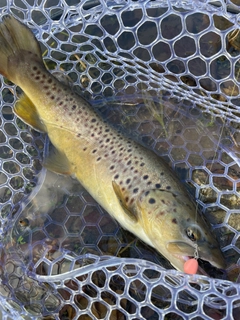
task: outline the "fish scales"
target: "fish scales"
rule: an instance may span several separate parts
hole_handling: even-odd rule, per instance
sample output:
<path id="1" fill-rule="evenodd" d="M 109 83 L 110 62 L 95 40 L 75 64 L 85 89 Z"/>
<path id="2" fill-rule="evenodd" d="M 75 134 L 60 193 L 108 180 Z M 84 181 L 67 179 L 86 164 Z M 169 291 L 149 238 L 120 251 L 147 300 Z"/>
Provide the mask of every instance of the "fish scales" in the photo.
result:
<path id="1" fill-rule="evenodd" d="M 224 262 L 220 250 L 208 227 L 200 215 L 196 216 L 196 209 L 183 186 L 178 180 L 172 170 L 156 154 L 124 136 L 106 123 L 83 98 L 78 95 L 48 72 L 42 60 L 39 44 L 30 30 L 16 19 L 10 16 L 6 16 L 0 26 L 0 73 L 22 88 L 24 94 L 16 104 L 14 110 L 21 119 L 37 130 L 47 132 L 50 139 L 56 150 L 45 162 L 45 166 L 59 173 L 73 174 L 104 209 L 117 220 L 125 228 L 156 249 L 168 259 L 174 267 L 182 271 L 186 260 L 193 257 L 197 244 L 200 257 L 209 261 L 217 267 L 224 267 Z"/>

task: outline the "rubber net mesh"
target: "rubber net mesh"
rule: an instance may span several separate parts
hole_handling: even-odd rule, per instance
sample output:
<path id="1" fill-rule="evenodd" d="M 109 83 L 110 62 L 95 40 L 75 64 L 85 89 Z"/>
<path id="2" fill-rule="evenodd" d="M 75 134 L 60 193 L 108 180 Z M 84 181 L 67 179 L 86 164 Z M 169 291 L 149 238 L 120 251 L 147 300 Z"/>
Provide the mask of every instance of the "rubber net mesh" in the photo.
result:
<path id="1" fill-rule="evenodd" d="M 227 263 L 228 278 L 206 266 L 209 274 L 222 279 L 215 279 L 197 275 L 188 276 L 173 270 L 168 262 L 159 254 L 119 226 L 90 196 L 75 180 L 46 171 L 41 164 L 48 151 L 49 145 L 47 137 L 29 128 L 13 114 L 12 109 L 20 91 L 11 83 L 1 77 L 0 158 L 0 230 L 1 240 L 0 271 L 1 275 L 0 300 L 3 319 L 194 319 L 239 319 L 240 309 L 239 265 L 240 241 L 240 194 L 239 152 L 240 132 L 239 128 L 240 102 L 239 84 L 240 74 L 240 56 L 239 1 L 192 1 L 121 1 L 91 0 L 87 1 L 71 0 L 0 0 L 0 15 L 13 14 L 29 26 L 41 43 L 44 60 L 51 71 L 64 73 L 75 90 L 82 92 L 109 123 L 127 132 L 133 137 L 165 158 L 196 199 L 217 238 Z"/>

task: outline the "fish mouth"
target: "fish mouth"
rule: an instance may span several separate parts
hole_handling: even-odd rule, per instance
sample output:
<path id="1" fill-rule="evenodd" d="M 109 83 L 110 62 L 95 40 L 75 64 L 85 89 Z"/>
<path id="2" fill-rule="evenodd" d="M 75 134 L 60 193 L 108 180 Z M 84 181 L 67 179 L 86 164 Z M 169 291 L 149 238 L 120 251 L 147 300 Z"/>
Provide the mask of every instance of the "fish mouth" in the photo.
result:
<path id="1" fill-rule="evenodd" d="M 199 267 L 198 267 L 200 275 L 201 274 L 206 275 L 212 278 L 216 278 L 220 279 L 227 280 L 227 272 L 225 269 L 219 268 L 215 266 L 208 261 L 204 260 L 200 258 L 198 260 Z"/>
<path id="2" fill-rule="evenodd" d="M 225 264 L 223 259 L 221 255 L 221 251 L 216 247 L 211 248 L 211 252 L 204 253 L 199 250 L 199 257 L 196 258 L 194 254 L 196 249 L 191 245 L 185 242 L 181 241 L 175 242 L 169 242 L 167 245 L 167 249 L 176 260 L 175 267 L 178 269 L 183 270 L 183 267 L 186 261 L 190 260 L 195 258 L 198 262 L 198 267 L 197 274 L 203 275 L 214 278 L 226 279 L 226 271 L 224 270 Z"/>
<path id="3" fill-rule="evenodd" d="M 222 280 L 227 280 L 227 274 L 226 270 L 218 267 L 208 261 L 201 258 L 197 258 L 196 260 L 198 261 L 198 267 L 197 274 L 202 275 L 213 278 L 224 279 Z M 193 256 L 185 256 L 174 254 L 174 255 L 177 259 L 182 260 L 183 266 L 185 262 L 191 259 L 195 259 L 195 257 Z"/>

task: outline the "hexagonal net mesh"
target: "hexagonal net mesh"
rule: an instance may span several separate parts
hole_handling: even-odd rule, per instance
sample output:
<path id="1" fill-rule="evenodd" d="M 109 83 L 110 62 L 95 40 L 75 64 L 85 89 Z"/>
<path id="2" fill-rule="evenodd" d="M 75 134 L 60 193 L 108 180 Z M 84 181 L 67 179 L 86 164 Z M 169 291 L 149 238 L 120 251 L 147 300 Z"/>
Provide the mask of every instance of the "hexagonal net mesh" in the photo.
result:
<path id="1" fill-rule="evenodd" d="M 80 2 L 76 0 L 0 0 L 1 15 L 13 14 L 29 26 L 41 43 L 44 60 L 50 70 L 63 73 L 68 76 L 74 90 L 80 90 L 109 123 L 125 131 L 163 157 L 170 163 L 196 199 L 206 218 L 212 225 L 228 266 L 227 272 L 229 281 L 209 278 L 197 275 L 187 276 L 173 270 L 166 270 L 172 267 L 162 256 L 120 227 L 91 197 L 75 180 L 49 172 L 41 166 L 43 156 L 47 154 L 49 148 L 47 137 L 29 128 L 13 114 L 12 109 L 20 90 L 1 76 L 0 161 L 0 188 L 1 274 L 0 299 L 3 319 L 108 319 L 238 319 L 240 286 L 234 282 L 238 281 L 239 261 L 240 198 L 239 151 L 238 146 L 240 138 L 239 122 L 240 106 L 239 80 L 240 76 L 239 66 L 240 34 L 238 22 L 239 1 L 179 1 L 175 0 L 153 1 L 90 0 Z M 210 276 L 216 271 L 208 267 Z M 220 271 L 217 277 L 225 277 Z"/>

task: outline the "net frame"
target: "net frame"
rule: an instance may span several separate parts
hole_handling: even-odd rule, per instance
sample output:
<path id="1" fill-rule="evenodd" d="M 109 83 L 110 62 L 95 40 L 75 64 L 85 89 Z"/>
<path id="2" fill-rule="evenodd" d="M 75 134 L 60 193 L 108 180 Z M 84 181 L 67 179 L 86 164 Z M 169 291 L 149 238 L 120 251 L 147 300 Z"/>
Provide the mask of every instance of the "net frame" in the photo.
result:
<path id="1" fill-rule="evenodd" d="M 238 152 L 234 146 L 239 140 L 238 117 L 238 95 L 235 91 L 238 85 L 238 53 L 235 47 L 231 53 L 227 49 L 228 38 L 237 28 L 239 7 L 231 1 L 129 1 L 86 1 L 82 3 L 75 1 L 35 1 L 30 4 L 26 0 L 0 3 L 2 14 L 13 13 L 31 27 L 47 52 L 45 60 L 53 71 L 64 69 L 75 85 L 84 87 L 86 97 L 92 101 L 105 117 L 111 119 L 116 112 L 103 107 L 116 96 L 119 101 L 123 100 L 125 95 L 134 96 L 148 86 L 150 94 L 164 91 L 164 98 L 168 103 L 182 100 L 182 123 L 184 116 L 184 107 L 188 111 L 200 106 L 201 114 L 209 119 L 216 118 L 215 133 L 211 135 L 211 143 L 219 148 L 215 150 L 217 163 L 225 170 L 214 172 L 208 165 L 212 156 L 206 158 L 198 165 L 190 163 L 189 157 L 176 158 L 173 141 L 169 152 L 167 147 L 163 148 L 164 139 L 159 139 L 152 144 L 148 134 L 143 135 L 143 142 L 156 150 L 159 143 L 164 156 L 178 169 L 185 162 L 189 171 L 188 181 L 194 185 L 199 203 L 206 212 L 213 208 L 225 213 L 224 219 L 215 218 L 214 229 L 220 238 L 225 236 L 221 228 L 228 228 L 231 240 L 222 241 L 223 252 L 234 251 L 230 254 L 238 266 L 239 256 L 239 248 L 238 244 L 239 232 L 238 225 L 230 222 L 239 212 L 236 200 L 230 208 L 231 201 L 226 200 L 227 196 L 238 197 L 238 179 L 232 173 L 239 165 Z M 41 262 L 33 263 L 34 253 L 26 257 L 26 251 L 30 249 L 31 242 L 26 240 L 26 225 L 29 215 L 20 217 L 21 212 L 26 212 L 38 193 L 47 172 L 41 168 L 41 161 L 46 143 L 46 137 L 30 130 L 11 113 L 13 102 L 11 91 L 17 96 L 18 90 L 4 79 L 1 85 L 2 100 L 1 141 L 1 182 L 1 199 L 2 203 L 1 214 L 2 256 L 1 269 L 2 275 L 1 296 L 4 318 L 11 317 L 37 318 L 50 315 L 55 319 L 62 318 L 71 312 L 73 319 L 98 318 L 102 316 L 110 318 L 116 315 L 130 319 L 142 318 L 177 317 L 184 319 L 200 317 L 204 319 L 220 316 L 226 319 L 235 319 L 239 306 L 239 286 L 227 281 L 210 279 L 199 276 L 189 277 L 173 271 L 166 271 L 150 262 L 142 260 L 107 258 L 88 254 L 83 257 L 77 257 L 73 254 L 64 250 L 55 257 L 47 258 L 52 243 L 41 248 Z M 127 289 L 117 296 L 117 301 L 114 306 L 104 301 L 100 294 L 104 286 L 107 292 L 111 289 L 107 281 L 98 285 L 93 274 L 105 267 L 105 274 L 110 277 L 112 265 L 119 265 L 117 273 L 126 288 L 131 287 L 132 279 L 123 269 L 129 265 L 145 286 L 148 294 L 155 291 L 165 294 L 167 300 L 156 305 L 147 297 L 142 303 L 129 297 Z M 187 34 L 199 48 L 203 47 L 203 35 L 214 33 L 220 40 L 220 50 L 214 51 L 207 58 L 200 50 L 184 57 L 176 55 L 176 44 Z M 189 32 L 189 26 L 186 22 L 188 17 L 197 13 L 209 17 L 210 23 L 208 27 L 196 33 Z M 170 39 L 165 38 L 161 33 L 161 28 L 173 14 L 181 21 L 182 30 Z M 170 56 L 154 65 L 156 58 L 150 48 L 156 44 L 160 36 L 166 45 L 170 43 Z M 223 74 L 221 79 L 215 79 L 211 66 L 225 55 L 228 74 Z M 189 65 L 192 57 L 206 60 L 206 74 L 195 75 Z M 75 306 L 78 302 L 77 291 L 84 292 L 82 287 L 86 284 L 93 287 L 94 294 L 87 288 L 84 298 L 89 302 L 85 310 Z M 158 32 L 156 37 L 151 43 L 141 43 L 137 36 L 144 40 L 140 33 L 149 27 L 154 33 L 154 23 Z M 131 111 L 131 119 L 137 118 L 134 129 L 139 132 L 145 122 L 150 123 L 155 119 L 143 120 L 137 111 Z M 219 190 L 215 182 L 216 178 L 223 178 L 232 182 L 232 190 Z M 132 47 L 120 47 L 130 43 L 119 40 L 124 32 L 133 33 L 135 42 Z M 230 26 L 223 31 L 213 23 L 216 16 L 229 20 Z M 66 280 L 83 276 L 85 262 L 88 266 L 89 277 L 70 286 Z M 103 17 L 113 18 L 112 24 L 119 22 L 118 30 L 113 34 L 109 34 L 109 27 Z M 206 204 L 204 197 L 207 187 L 217 194 L 212 203 Z M 215 90 L 208 90 L 200 83 L 204 75 L 215 84 Z M 126 15 L 137 10 L 135 25 L 123 25 L 127 20 Z M 155 270 L 160 274 L 159 278 L 142 277 L 146 269 Z M 193 176 L 199 171 L 210 179 L 207 186 Z M 167 9 L 157 17 L 150 17 L 147 10 L 155 11 L 159 8 Z M 180 69 L 176 72 L 168 62 L 174 57 L 184 65 L 174 64 Z M 225 126 L 231 129 L 224 136 L 218 128 L 223 118 Z M 77 51 L 84 64 L 84 68 L 79 67 L 79 59 L 72 61 L 73 51 Z M 44 277 L 36 272 L 39 266 L 44 264 L 47 273 Z M 79 34 L 79 21 L 83 34 L 88 35 L 85 39 L 72 40 Z M 121 105 L 117 114 L 123 113 L 125 118 L 120 125 L 130 116 Z M 65 267 L 59 267 L 60 272 L 59 276 L 55 275 L 54 266 L 60 263 Z M 67 291 L 70 295 L 69 299 L 59 293 L 60 289 Z M 112 39 L 113 44 L 105 44 L 103 39 Z M 194 106 L 189 109 L 185 102 L 190 100 Z M 152 56 L 146 61 L 146 52 L 151 52 Z M 189 148 L 185 145 L 181 148 L 189 154 Z M 125 299 L 129 300 L 127 308 L 121 300 Z M 68 29 L 72 42 L 64 33 Z M 194 125 L 188 124 L 188 130 L 194 130 Z M 186 78 L 190 73 L 195 83 Z M 183 133 L 184 139 L 189 142 L 189 136 Z M 143 14 L 142 18 L 137 17 L 141 10 Z M 223 138 L 219 141 L 216 137 L 221 134 Z M 114 81 L 114 76 L 121 80 L 120 82 Z M 211 145 L 202 150 L 206 153 Z M 171 297 L 170 305 L 165 304 Z M 27 191 L 32 195 L 26 198 Z M 112 70 L 108 73 L 108 64 Z M 106 306 L 100 308 L 97 303 Z M 130 312 L 135 305 L 135 312 Z M 158 287 L 159 280 L 163 284 Z M 105 80 L 106 74 L 110 79 Z"/>

